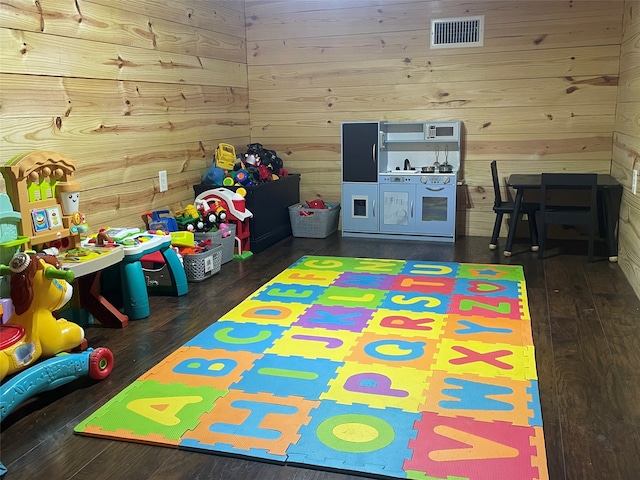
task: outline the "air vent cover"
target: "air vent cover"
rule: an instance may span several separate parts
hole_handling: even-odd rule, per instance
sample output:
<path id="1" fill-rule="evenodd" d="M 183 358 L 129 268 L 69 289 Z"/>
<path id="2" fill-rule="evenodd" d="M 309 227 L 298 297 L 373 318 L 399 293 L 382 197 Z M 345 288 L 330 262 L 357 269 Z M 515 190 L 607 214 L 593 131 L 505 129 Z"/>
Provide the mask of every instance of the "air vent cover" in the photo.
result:
<path id="1" fill-rule="evenodd" d="M 475 16 L 473 17 L 463 17 L 439 19 L 435 19 L 431 21 L 431 48 L 469 47 L 474 46 L 482 46 L 484 34 L 484 16 Z"/>

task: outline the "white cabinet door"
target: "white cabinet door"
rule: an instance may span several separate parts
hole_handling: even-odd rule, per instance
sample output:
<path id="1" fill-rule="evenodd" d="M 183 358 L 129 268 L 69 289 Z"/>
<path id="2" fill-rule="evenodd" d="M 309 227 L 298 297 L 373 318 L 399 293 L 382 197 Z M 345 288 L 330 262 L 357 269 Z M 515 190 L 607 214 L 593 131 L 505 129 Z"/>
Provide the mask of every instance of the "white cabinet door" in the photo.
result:
<path id="1" fill-rule="evenodd" d="M 416 190 L 416 227 L 419 232 L 428 235 L 442 236 L 446 237 L 455 238 L 456 194 L 456 181 L 442 185 L 417 185 Z"/>
<path id="2" fill-rule="evenodd" d="M 342 188 L 342 228 L 343 232 L 378 232 L 378 187 L 377 183 L 371 183 L 357 182 L 355 183 L 343 183 Z"/>
<path id="3" fill-rule="evenodd" d="M 416 231 L 415 210 L 415 185 L 380 185 L 379 190 L 380 218 L 380 231 L 391 233 L 411 233 Z"/>

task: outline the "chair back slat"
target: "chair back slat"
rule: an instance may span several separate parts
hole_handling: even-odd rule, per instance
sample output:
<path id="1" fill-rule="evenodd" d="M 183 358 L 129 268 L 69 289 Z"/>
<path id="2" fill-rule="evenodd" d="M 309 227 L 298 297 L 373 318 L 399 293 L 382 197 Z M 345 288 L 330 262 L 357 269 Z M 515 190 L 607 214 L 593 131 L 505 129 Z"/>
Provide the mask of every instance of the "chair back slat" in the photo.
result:
<path id="1" fill-rule="evenodd" d="M 491 162 L 491 169 L 493 185 L 494 193 L 494 207 L 500 207 L 503 202 L 501 194 L 498 174 L 497 167 L 497 163 L 495 160 Z"/>
<path id="2" fill-rule="evenodd" d="M 561 187 L 565 189 L 573 187 L 588 189 L 595 185 L 597 187 L 597 174 L 587 173 L 542 173 L 542 187 Z"/>
<path id="3" fill-rule="evenodd" d="M 552 191 L 571 191 L 582 190 L 591 192 L 587 203 L 584 198 L 574 194 L 567 196 L 563 198 L 562 206 L 566 208 L 575 207 L 585 207 L 595 211 L 597 210 L 597 174 L 587 173 L 543 173 L 541 177 L 541 193 L 540 208 L 542 215 L 550 205 L 548 194 Z M 559 205 L 554 206 L 559 207 Z"/>
<path id="4" fill-rule="evenodd" d="M 541 243 L 538 257 L 543 258 L 543 253 L 546 247 L 547 225 L 552 224 L 575 225 L 589 225 L 589 233 L 588 261 L 592 261 L 595 237 L 595 230 L 597 223 L 597 174 L 593 173 L 541 173 L 540 214 L 542 225 Z M 549 202 L 551 193 L 570 192 L 563 196 L 561 204 Z M 588 200 L 582 195 L 576 194 L 580 191 L 590 192 Z"/>
<path id="5" fill-rule="evenodd" d="M 509 233 L 511 239 L 512 233 L 517 229 L 512 225 L 517 225 L 518 217 L 523 213 L 528 214 L 528 224 L 532 246 L 532 250 L 536 251 L 538 247 L 538 237 L 536 221 L 536 213 L 539 209 L 539 203 L 523 202 L 519 203 L 519 211 L 515 211 L 515 202 L 508 199 L 503 202 L 497 166 L 497 161 L 491 161 L 491 172 L 494 191 L 494 203 L 493 210 L 496 215 L 491 240 L 489 245 L 491 249 L 497 248 L 497 243 L 504 215 L 510 215 L 510 223 L 513 227 Z M 511 255 L 510 251 L 505 250 L 505 256 Z"/>

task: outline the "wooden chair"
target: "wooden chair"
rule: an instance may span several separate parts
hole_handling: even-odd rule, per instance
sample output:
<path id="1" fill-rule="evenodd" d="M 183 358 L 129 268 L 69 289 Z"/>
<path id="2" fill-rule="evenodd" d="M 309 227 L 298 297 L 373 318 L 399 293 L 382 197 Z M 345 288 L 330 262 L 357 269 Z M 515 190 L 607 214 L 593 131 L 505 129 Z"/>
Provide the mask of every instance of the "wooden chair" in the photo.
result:
<path id="1" fill-rule="evenodd" d="M 588 261 L 592 262 L 595 238 L 595 231 L 598 226 L 597 189 L 597 174 L 565 173 L 543 173 L 541 179 L 541 193 L 540 216 L 542 224 L 541 241 L 538 257 L 542 259 L 547 240 L 547 225 L 552 224 L 575 225 L 587 225 L 589 229 L 588 248 Z M 554 191 L 570 192 L 562 205 L 550 205 L 548 196 Z M 587 203 L 578 195 L 574 195 L 579 191 L 585 191 L 589 193 L 589 197 Z"/>
<path id="2" fill-rule="evenodd" d="M 496 161 L 492 161 L 491 166 L 494 194 L 494 203 L 493 210 L 496 214 L 494 226 L 489 248 L 493 250 L 497 248 L 497 241 L 499 236 L 504 214 L 515 215 L 514 211 L 515 207 L 514 202 L 503 202 L 501 193 Z M 531 243 L 531 251 L 538 251 L 538 236 L 536 220 L 536 213 L 541 206 L 537 203 L 532 203 L 522 202 L 520 206 L 520 212 L 516 214 L 526 213 L 528 217 L 528 221 Z"/>

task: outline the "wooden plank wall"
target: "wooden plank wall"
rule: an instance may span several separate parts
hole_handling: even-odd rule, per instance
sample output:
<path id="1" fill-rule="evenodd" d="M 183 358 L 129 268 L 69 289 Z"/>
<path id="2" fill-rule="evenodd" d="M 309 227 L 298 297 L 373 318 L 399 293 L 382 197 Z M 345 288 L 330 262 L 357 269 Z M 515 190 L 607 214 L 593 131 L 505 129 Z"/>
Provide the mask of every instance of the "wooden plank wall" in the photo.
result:
<path id="1" fill-rule="evenodd" d="M 619 263 L 636 292 L 640 297 L 640 185 L 636 196 L 632 194 L 631 187 L 633 169 L 640 170 L 640 0 L 626 0 L 624 8 L 623 35 L 620 62 L 620 76 L 617 100 L 613 146 L 612 173 L 624 186 L 620 220 L 619 237 L 620 254 Z"/>
<path id="2" fill-rule="evenodd" d="M 106 0 L 0 0 L 0 161 L 4 163 L 20 152 L 38 149 L 57 151 L 75 160 L 78 168 L 76 178 L 82 185 L 81 208 L 93 230 L 106 225 L 143 226 L 140 215 L 144 210 L 176 209 L 193 201 L 192 185 L 198 182 L 212 161 L 213 151 L 219 142 L 226 141 L 245 149 L 250 137 L 243 0 L 138 0 L 129 2 Z M 159 193 L 158 170 L 168 171 L 169 191 Z"/>
<path id="3" fill-rule="evenodd" d="M 461 191 L 458 213 L 458 233 L 472 235 L 490 235 L 493 221 L 490 161 L 498 160 L 501 177 L 516 172 L 565 171 L 610 172 L 619 66 L 623 1 L 568 0 L 564 1 L 414 0 L 246 0 L 248 82 L 252 139 L 278 151 L 288 169 L 301 174 L 301 199 L 340 199 L 340 121 L 381 120 L 396 121 L 463 120 L 465 127 L 465 147 L 462 176 L 467 184 Z M 485 18 L 484 46 L 473 48 L 429 49 L 430 19 L 484 14 Z"/>

